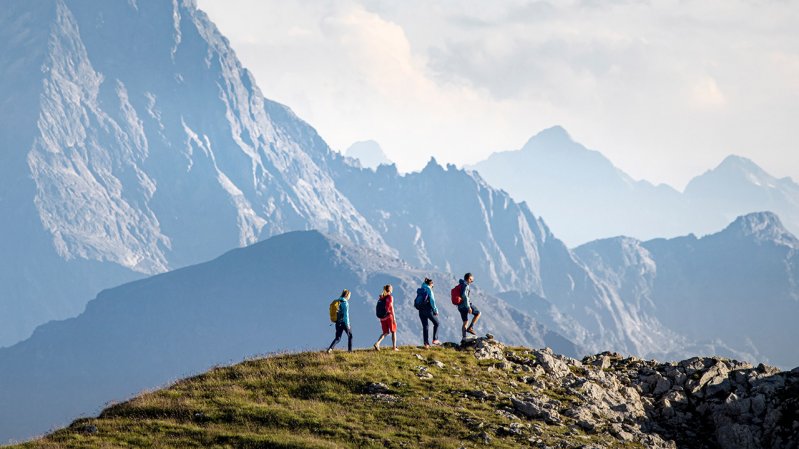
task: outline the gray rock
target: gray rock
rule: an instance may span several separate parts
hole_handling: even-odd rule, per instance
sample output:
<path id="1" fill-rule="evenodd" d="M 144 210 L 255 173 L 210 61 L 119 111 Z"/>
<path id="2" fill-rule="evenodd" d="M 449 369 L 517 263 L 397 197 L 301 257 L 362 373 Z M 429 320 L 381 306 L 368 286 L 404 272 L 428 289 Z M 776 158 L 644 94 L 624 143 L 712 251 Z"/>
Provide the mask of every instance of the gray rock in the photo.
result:
<path id="1" fill-rule="evenodd" d="M 600 355 L 599 357 L 589 363 L 600 370 L 605 370 L 611 368 L 611 361 L 609 356 L 605 355 Z"/>
<path id="2" fill-rule="evenodd" d="M 655 386 L 652 395 L 659 396 L 667 392 L 671 389 L 672 385 L 670 381 L 666 377 L 659 377 Z"/>
<path id="3" fill-rule="evenodd" d="M 390 388 L 385 384 L 381 383 L 369 382 L 364 388 L 364 392 L 367 394 L 387 394 L 391 392 Z"/>
<path id="4" fill-rule="evenodd" d="M 710 384 L 706 386 L 705 393 L 706 397 L 711 397 L 721 395 L 725 395 L 729 394 L 732 390 L 732 382 L 728 379 L 723 379 L 720 383 Z"/>
<path id="5" fill-rule="evenodd" d="M 511 398 L 511 403 L 515 411 L 529 418 L 538 419 L 542 419 L 549 424 L 558 424 L 562 421 L 559 415 L 549 404 L 533 398 L 523 401 L 515 398 Z"/>
<path id="6" fill-rule="evenodd" d="M 479 360 L 493 359 L 496 360 L 505 360 L 504 351 L 504 345 L 492 339 L 480 338 L 476 341 L 474 355 Z"/>
<path id="7" fill-rule="evenodd" d="M 756 416 L 761 416 L 765 413 L 766 409 L 766 399 L 765 395 L 761 394 L 757 394 L 757 395 L 751 398 L 751 407 L 752 413 Z"/>
<path id="8" fill-rule="evenodd" d="M 486 434 L 488 433 L 484 431 L 479 433 L 478 433 L 471 436 L 470 439 L 480 442 L 487 445 L 490 444 L 491 440 L 492 440 L 488 434 Z"/>
<path id="9" fill-rule="evenodd" d="M 533 351 L 536 361 L 544 370 L 547 374 L 557 378 L 564 377 L 571 373 L 567 364 L 555 356 L 549 348 L 544 348 L 546 349 Z"/>
<path id="10" fill-rule="evenodd" d="M 473 398 L 480 400 L 486 400 L 493 397 L 493 396 L 488 394 L 485 390 L 470 390 L 465 392 L 466 395 Z"/>
<path id="11" fill-rule="evenodd" d="M 445 368 L 445 364 L 443 362 L 436 360 L 430 360 L 428 363 L 431 365 L 435 366 L 440 369 L 444 369 Z"/>
<path id="12" fill-rule="evenodd" d="M 719 445 L 722 449 L 759 449 L 763 447 L 753 433 L 751 427 L 736 423 L 717 427 L 716 435 Z"/>

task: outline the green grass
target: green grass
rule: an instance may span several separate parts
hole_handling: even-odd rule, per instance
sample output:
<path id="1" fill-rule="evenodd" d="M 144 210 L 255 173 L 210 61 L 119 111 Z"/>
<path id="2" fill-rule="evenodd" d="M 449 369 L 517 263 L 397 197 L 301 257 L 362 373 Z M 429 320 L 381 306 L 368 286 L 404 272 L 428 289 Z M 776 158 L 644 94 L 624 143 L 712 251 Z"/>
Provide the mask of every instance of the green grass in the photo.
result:
<path id="1" fill-rule="evenodd" d="M 626 447 L 607 435 L 587 435 L 569 425 L 549 426 L 541 421 L 513 420 L 496 412 L 510 405 L 509 395 L 534 392 L 530 386 L 518 381 L 519 375 L 507 370 L 493 369 L 493 362 L 476 360 L 471 352 L 445 348 L 426 350 L 403 346 L 402 351 L 357 351 L 353 353 L 299 353 L 247 361 L 233 366 L 214 369 L 204 374 L 183 380 L 166 389 L 145 394 L 107 409 L 97 418 L 83 419 L 42 439 L 12 447 L 17 448 L 334 448 L 414 448 L 539 447 L 528 439 L 555 447 L 580 447 L 592 441 L 608 447 Z M 370 382 L 383 382 L 393 390 L 389 401 L 364 394 L 363 389 Z M 494 397 L 484 401 L 463 395 L 468 390 L 484 390 Z M 504 431 L 512 421 L 524 425 L 523 435 L 512 435 Z M 417 359 L 414 354 L 441 361 L 446 365 L 442 370 Z M 419 366 L 425 366 L 434 377 L 427 381 L 417 376 Z M 564 401 L 570 400 L 563 392 L 547 391 L 550 395 Z M 483 432 L 491 439 L 487 446 L 477 435 Z"/>

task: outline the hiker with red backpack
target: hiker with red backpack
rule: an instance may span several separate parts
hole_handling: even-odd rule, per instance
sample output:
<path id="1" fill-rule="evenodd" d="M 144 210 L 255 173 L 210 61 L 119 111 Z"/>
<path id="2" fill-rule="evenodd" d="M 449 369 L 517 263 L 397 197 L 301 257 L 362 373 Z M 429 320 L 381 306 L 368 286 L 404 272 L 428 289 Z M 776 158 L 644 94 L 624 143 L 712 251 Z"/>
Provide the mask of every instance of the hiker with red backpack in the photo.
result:
<path id="1" fill-rule="evenodd" d="M 419 316 L 422 324 L 424 347 L 429 348 L 430 346 L 428 328 L 428 323 L 433 322 L 433 336 L 432 345 L 439 345 L 440 341 L 437 339 L 437 335 L 439 326 L 438 316 L 438 312 L 432 288 L 433 286 L 433 281 L 426 277 L 421 287 L 417 291 L 417 296 L 414 302 L 414 306 L 419 312 Z"/>
<path id="2" fill-rule="evenodd" d="M 350 290 L 344 289 L 340 297 L 332 302 L 330 305 L 330 318 L 332 322 L 335 322 L 335 327 L 336 331 L 335 338 L 327 350 L 328 353 L 331 353 L 333 349 L 339 342 L 343 333 L 346 332 L 348 337 L 348 351 L 352 353 L 352 341 L 353 337 L 349 321 L 348 302 L 351 295 Z"/>
<path id="3" fill-rule="evenodd" d="M 385 337 L 391 332 L 392 338 L 393 350 L 398 352 L 396 333 L 396 322 L 394 314 L 393 299 L 392 295 L 393 287 L 389 284 L 384 286 L 376 306 L 376 316 L 380 321 L 382 329 L 382 334 L 373 346 L 376 351 L 380 351 L 380 344 Z"/>
<path id="4" fill-rule="evenodd" d="M 480 318 L 480 312 L 470 298 L 471 291 L 470 286 L 474 281 L 474 276 L 470 273 L 466 273 L 463 279 L 459 280 L 459 284 L 451 290 L 452 303 L 457 305 L 463 322 L 462 327 L 462 338 L 466 338 L 467 332 L 475 336 L 474 326 Z M 468 316 L 471 312 L 473 316 L 471 323 L 467 327 L 468 320 Z"/>

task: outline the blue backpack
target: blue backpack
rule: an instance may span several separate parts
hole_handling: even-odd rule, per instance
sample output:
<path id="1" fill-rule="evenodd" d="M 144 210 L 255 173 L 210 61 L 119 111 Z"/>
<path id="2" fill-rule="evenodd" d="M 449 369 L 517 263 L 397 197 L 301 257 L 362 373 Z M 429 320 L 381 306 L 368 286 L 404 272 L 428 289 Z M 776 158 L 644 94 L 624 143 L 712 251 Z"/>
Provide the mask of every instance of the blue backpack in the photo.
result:
<path id="1" fill-rule="evenodd" d="M 417 295 L 414 301 L 414 307 L 418 310 L 422 310 L 425 305 L 429 305 L 430 301 L 429 296 L 425 288 L 418 288 L 417 291 Z"/>

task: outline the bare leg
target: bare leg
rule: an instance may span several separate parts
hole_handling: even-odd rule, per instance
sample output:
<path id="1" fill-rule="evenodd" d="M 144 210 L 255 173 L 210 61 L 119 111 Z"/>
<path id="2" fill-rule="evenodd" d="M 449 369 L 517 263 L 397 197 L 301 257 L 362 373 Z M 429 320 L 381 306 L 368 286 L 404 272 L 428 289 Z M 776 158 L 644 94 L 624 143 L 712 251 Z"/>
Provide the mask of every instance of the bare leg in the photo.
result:
<path id="1" fill-rule="evenodd" d="M 380 344 L 382 341 L 388 334 L 382 334 L 374 345 L 373 344 L 374 349 L 379 351 L 380 345 Z"/>
<path id="2" fill-rule="evenodd" d="M 392 332 L 392 341 L 393 349 L 397 350 L 397 341 L 396 332 Z"/>
<path id="3" fill-rule="evenodd" d="M 473 328 L 478 321 L 481 315 L 482 314 L 478 314 L 474 316 L 470 325 L 469 324 L 469 328 Z M 465 325 L 467 323 L 464 323 L 464 327 Z"/>

